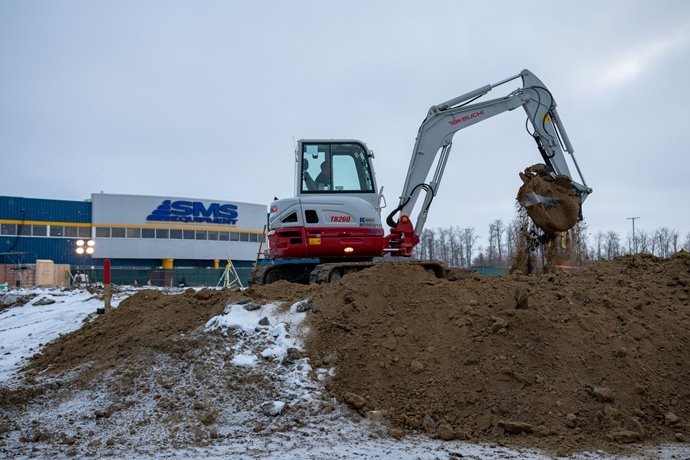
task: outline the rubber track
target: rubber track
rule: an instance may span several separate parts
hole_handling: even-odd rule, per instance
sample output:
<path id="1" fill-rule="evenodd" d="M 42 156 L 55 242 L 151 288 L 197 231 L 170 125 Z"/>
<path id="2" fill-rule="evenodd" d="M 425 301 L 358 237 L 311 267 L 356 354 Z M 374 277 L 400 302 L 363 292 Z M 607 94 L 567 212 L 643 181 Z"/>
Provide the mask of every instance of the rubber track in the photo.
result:
<path id="1" fill-rule="evenodd" d="M 262 266 L 254 270 L 249 273 L 249 285 L 263 285 L 272 283 L 281 280 L 304 284 L 308 284 L 310 280 L 309 275 L 317 264 L 273 264 Z"/>
<path id="2" fill-rule="evenodd" d="M 310 284 L 321 284 L 331 282 L 331 278 L 335 272 L 339 272 L 341 276 L 366 269 L 377 265 L 389 263 L 397 263 L 411 265 L 417 265 L 421 266 L 426 270 L 432 271 L 437 278 L 444 278 L 447 270 L 443 263 L 436 261 L 383 261 L 375 262 L 354 262 L 332 263 L 320 264 L 311 272 L 310 279 Z"/>

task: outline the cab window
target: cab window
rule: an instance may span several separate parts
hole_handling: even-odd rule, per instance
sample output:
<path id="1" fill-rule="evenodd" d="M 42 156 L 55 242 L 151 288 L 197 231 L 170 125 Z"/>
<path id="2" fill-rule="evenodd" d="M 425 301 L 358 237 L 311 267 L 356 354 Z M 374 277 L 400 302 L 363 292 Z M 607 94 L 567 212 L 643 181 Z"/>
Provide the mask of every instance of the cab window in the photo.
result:
<path id="1" fill-rule="evenodd" d="M 366 152 L 360 144 L 342 143 L 314 144 L 304 143 L 302 150 L 302 192 L 326 193 L 351 192 L 374 192 L 372 177 Z"/>

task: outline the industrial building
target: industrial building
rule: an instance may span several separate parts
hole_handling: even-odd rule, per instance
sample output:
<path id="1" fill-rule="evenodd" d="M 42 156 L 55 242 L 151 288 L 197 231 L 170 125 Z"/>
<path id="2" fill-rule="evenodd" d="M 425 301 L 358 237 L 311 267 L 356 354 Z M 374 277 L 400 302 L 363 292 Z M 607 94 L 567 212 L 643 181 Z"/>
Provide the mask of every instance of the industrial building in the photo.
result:
<path id="1" fill-rule="evenodd" d="M 48 259 L 57 264 L 68 264 L 75 270 L 101 267 L 104 259 L 110 259 L 113 267 L 145 270 L 181 268 L 223 268 L 229 258 L 236 267 L 249 267 L 256 258 L 266 221 L 266 205 L 241 202 L 175 197 L 128 195 L 97 193 L 84 201 L 71 201 L 0 196 L 0 265 L 34 264 L 37 260 Z M 79 239 L 95 241 L 93 254 L 77 254 L 77 243 Z"/>

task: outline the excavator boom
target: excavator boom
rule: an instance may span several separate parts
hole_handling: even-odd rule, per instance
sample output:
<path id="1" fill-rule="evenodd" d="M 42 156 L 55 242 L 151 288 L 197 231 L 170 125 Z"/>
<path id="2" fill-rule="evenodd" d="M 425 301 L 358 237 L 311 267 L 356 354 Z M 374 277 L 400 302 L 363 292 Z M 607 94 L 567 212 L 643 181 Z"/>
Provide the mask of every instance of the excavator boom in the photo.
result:
<path id="1" fill-rule="evenodd" d="M 527 69 L 520 73 L 492 85 L 487 85 L 430 108 L 419 129 L 399 204 L 388 216 L 387 222 L 399 243 L 398 255 L 410 255 L 424 227 L 432 200 L 436 196 L 452 146 L 452 139 L 456 132 L 504 112 L 523 107 L 533 128 L 532 134 L 549 174 L 572 177 L 564 152 L 570 155 L 577 170 L 581 183 L 572 180 L 581 204 L 592 191 L 585 183 L 573 154 L 574 150 L 556 110 L 556 103 L 552 94 L 540 80 Z M 519 78 L 523 79 L 522 86 L 504 97 L 471 104 L 475 100 L 483 96 L 496 87 Z M 426 193 L 412 233 L 408 222 L 422 190 Z M 425 182 L 438 155 L 434 174 L 430 182 Z"/>

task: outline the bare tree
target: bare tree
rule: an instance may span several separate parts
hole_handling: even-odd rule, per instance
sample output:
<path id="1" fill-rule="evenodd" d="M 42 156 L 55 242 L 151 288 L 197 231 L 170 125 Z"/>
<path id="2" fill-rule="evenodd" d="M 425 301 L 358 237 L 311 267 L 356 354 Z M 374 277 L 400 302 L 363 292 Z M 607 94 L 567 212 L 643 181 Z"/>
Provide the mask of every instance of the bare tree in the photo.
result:
<path id="1" fill-rule="evenodd" d="M 495 234 L 494 236 L 496 247 L 496 253 L 498 265 L 499 264 L 503 263 L 503 233 L 505 232 L 505 228 L 504 224 L 501 219 L 494 220 L 493 226 Z"/>
<path id="2" fill-rule="evenodd" d="M 598 261 L 604 258 L 603 248 L 604 248 L 605 235 L 602 231 L 598 231 L 594 236 L 594 245 L 595 243 L 594 251 L 595 257 Z"/>
<path id="3" fill-rule="evenodd" d="M 649 253 L 649 237 L 648 233 L 644 230 L 640 230 L 636 233 L 637 247 L 637 253 Z"/>
<path id="4" fill-rule="evenodd" d="M 686 239 L 684 244 L 684 248 L 685 250 L 690 252 L 690 234 L 689 232 L 686 236 Z"/>
<path id="5" fill-rule="evenodd" d="M 478 235 L 476 235 L 474 227 L 467 227 L 462 230 L 462 240 L 463 246 L 465 253 L 465 263 L 467 268 L 472 264 L 474 251 L 475 251 L 475 245 L 479 238 Z"/>
<path id="6" fill-rule="evenodd" d="M 449 229 L 450 247 L 450 265 L 455 266 L 463 266 L 462 261 L 462 253 L 461 230 L 457 227 L 453 227 Z"/>
<path id="7" fill-rule="evenodd" d="M 673 254 L 677 253 L 679 249 L 678 241 L 679 239 L 679 235 L 677 231 L 673 230 L 671 233 L 670 238 L 671 247 L 673 252 Z"/>
<path id="8" fill-rule="evenodd" d="M 512 222 L 506 226 L 505 232 L 506 250 L 506 260 L 510 263 L 513 259 L 515 255 L 517 249 L 518 243 L 518 234 L 516 222 Z"/>
<path id="9" fill-rule="evenodd" d="M 670 256 L 671 245 L 672 239 L 672 233 L 667 227 L 662 227 L 655 230 L 653 237 L 656 249 L 656 256 L 665 258 Z"/>
<path id="10" fill-rule="evenodd" d="M 572 253 L 571 258 L 573 263 L 577 266 L 582 266 L 587 263 L 588 255 L 588 247 L 586 235 L 587 235 L 587 227 L 585 221 L 580 221 L 569 231 L 571 238 L 571 249 Z"/>
<path id="11" fill-rule="evenodd" d="M 608 231 L 605 236 L 605 246 L 606 258 L 610 260 L 620 255 L 620 239 L 618 235 L 615 231 Z"/>

